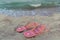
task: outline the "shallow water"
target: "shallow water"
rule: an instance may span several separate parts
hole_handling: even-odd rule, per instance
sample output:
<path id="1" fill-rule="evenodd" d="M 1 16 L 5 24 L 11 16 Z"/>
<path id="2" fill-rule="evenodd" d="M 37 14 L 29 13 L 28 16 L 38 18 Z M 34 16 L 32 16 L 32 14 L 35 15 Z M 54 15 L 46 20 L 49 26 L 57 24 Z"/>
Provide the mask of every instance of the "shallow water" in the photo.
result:
<path id="1" fill-rule="evenodd" d="M 50 17 L 53 13 L 60 12 L 60 7 L 52 7 L 48 8 L 43 8 L 31 9 L 32 10 L 28 9 L 17 9 L 19 10 L 15 9 L 5 9 L 7 8 L 3 9 L 0 9 L 0 14 L 4 14 L 4 15 L 16 17 L 25 16 L 33 16 L 37 15 L 44 16 L 49 16 L 50 14 Z"/>

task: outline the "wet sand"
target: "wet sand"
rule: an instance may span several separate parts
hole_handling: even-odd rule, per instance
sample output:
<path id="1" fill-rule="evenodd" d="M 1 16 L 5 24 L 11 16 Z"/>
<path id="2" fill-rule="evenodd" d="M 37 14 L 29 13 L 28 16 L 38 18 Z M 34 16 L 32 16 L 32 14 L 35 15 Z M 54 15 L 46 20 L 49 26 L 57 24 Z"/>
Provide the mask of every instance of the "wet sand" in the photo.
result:
<path id="1" fill-rule="evenodd" d="M 51 15 L 53 16 L 38 16 L 40 15 L 32 16 L 25 16 L 19 17 L 15 18 L 17 17 L 12 17 L 4 15 L 0 15 L 0 40 L 60 40 L 60 14 L 58 13 L 56 14 Z M 46 26 L 50 31 L 49 32 L 45 32 L 45 33 L 35 37 L 36 38 L 31 38 L 29 39 L 24 37 L 23 33 L 17 33 L 15 30 L 15 28 L 19 25 L 24 25 L 29 22 L 30 20 L 32 22 L 33 21 L 43 24 L 47 25 Z"/>

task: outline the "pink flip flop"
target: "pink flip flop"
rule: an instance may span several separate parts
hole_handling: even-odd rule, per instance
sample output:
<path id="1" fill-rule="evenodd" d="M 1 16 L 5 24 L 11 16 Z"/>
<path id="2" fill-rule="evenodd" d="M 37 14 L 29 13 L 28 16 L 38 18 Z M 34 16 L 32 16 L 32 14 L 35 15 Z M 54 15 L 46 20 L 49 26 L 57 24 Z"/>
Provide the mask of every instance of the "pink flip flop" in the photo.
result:
<path id="1" fill-rule="evenodd" d="M 26 27 L 24 26 L 20 26 L 22 27 L 17 27 L 16 29 L 17 33 L 18 31 L 19 33 L 24 31 L 25 29 L 26 31 Z"/>
<path id="2" fill-rule="evenodd" d="M 44 31 L 46 27 L 44 26 L 46 25 L 41 25 L 34 30 L 30 30 L 26 32 L 24 32 L 24 36 L 28 38 L 34 37 L 38 35 L 38 34 L 42 34 Z"/>
<path id="3" fill-rule="evenodd" d="M 20 32 L 23 32 L 25 30 L 31 29 L 33 27 L 33 28 L 36 27 L 38 25 L 38 23 L 34 22 L 28 24 L 24 26 L 18 27 L 16 28 L 16 31 L 20 33 Z M 33 27 L 33 26 L 35 26 Z"/>

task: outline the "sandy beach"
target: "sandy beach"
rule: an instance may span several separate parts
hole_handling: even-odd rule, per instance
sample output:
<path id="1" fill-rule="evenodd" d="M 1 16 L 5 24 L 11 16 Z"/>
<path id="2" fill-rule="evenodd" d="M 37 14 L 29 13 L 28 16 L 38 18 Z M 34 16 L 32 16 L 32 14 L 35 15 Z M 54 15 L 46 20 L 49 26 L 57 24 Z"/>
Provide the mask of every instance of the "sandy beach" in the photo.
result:
<path id="1" fill-rule="evenodd" d="M 18 17 L 14 17 L 3 15 L 1 13 L 0 18 L 0 40 L 60 40 L 60 16 L 59 11 L 57 14 L 55 13 L 50 16 L 38 16 L 40 15 L 32 16 L 26 16 Z M 31 21 L 32 22 L 33 21 L 43 24 L 45 24 L 47 29 L 51 30 L 50 31 L 35 37 L 36 38 L 29 38 L 29 39 L 24 37 L 23 33 L 17 33 L 15 30 L 15 28 L 19 25 L 24 25 L 28 22 Z"/>

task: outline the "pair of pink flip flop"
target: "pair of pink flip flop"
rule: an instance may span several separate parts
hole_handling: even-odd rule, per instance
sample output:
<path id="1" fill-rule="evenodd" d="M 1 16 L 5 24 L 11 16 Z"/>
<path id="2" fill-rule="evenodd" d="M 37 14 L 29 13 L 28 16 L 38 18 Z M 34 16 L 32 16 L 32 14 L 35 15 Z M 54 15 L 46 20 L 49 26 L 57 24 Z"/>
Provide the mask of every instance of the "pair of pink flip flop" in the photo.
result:
<path id="1" fill-rule="evenodd" d="M 25 30 L 28 30 L 28 31 L 27 31 L 23 33 L 25 37 L 29 38 L 34 37 L 38 35 L 43 33 L 44 32 L 46 28 L 45 25 L 38 25 L 34 30 L 30 29 L 32 30 L 29 30 L 24 26 L 20 27 L 19 26 L 16 30 L 17 32 L 21 32 Z"/>

